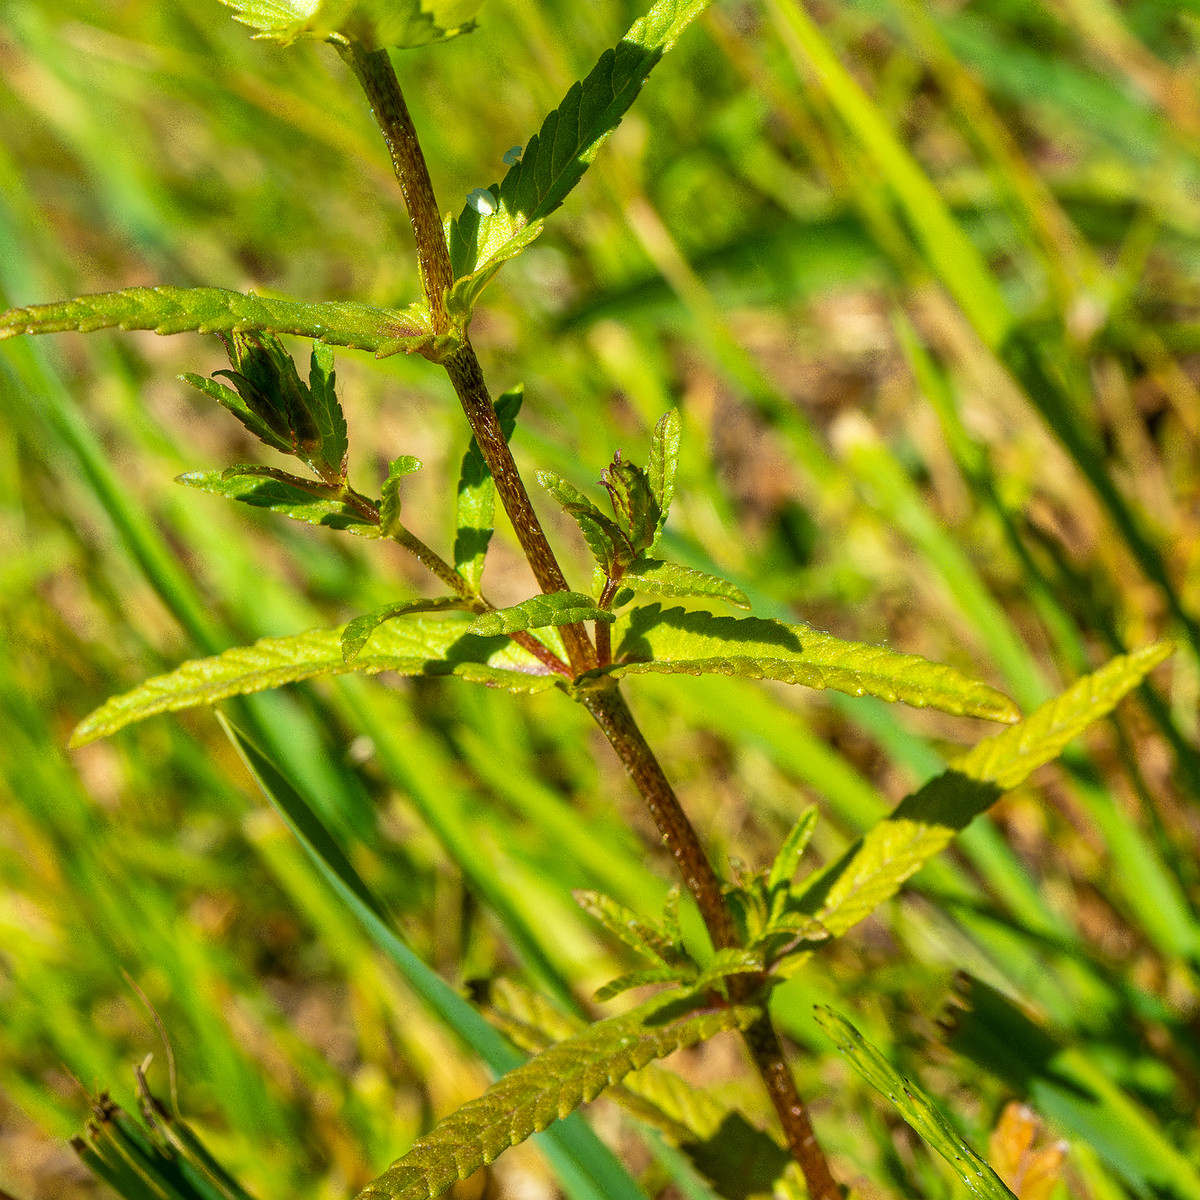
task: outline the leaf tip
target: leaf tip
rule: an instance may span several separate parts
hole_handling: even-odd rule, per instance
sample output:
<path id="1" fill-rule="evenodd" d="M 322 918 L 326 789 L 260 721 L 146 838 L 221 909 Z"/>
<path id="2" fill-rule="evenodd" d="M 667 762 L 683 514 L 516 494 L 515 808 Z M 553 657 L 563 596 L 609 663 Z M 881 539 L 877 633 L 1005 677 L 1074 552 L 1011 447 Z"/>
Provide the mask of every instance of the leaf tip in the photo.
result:
<path id="1" fill-rule="evenodd" d="M 91 743 L 102 736 L 102 732 L 90 723 L 90 718 L 85 718 L 72 731 L 67 743 L 68 749 L 76 749 Z"/>

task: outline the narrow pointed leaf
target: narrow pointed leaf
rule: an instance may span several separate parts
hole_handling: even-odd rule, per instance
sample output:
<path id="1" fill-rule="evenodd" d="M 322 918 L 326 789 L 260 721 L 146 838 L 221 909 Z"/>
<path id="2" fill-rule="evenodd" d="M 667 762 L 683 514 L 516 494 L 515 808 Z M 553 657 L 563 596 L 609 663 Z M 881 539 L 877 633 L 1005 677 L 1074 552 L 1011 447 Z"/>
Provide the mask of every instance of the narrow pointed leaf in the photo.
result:
<path id="1" fill-rule="evenodd" d="M 610 496 L 617 522 L 632 548 L 639 553 L 647 549 L 656 537 L 661 511 L 645 471 L 632 463 L 622 461 L 619 452 L 616 458 L 601 474 L 601 479 Z"/>
<path id="2" fill-rule="evenodd" d="M 616 522 L 601 512 L 586 496 L 553 472 L 543 470 L 538 472 L 536 477 L 540 485 L 549 492 L 560 505 L 576 522 L 596 562 L 610 576 L 634 560 L 636 554 Z"/>
<path id="3" fill-rule="evenodd" d="M 490 187 L 496 210 L 487 216 L 471 203 L 449 224 L 448 236 L 455 281 L 446 298 L 454 320 L 465 325 L 480 292 L 502 264 L 525 247 L 539 234 L 547 216 L 557 208 L 582 177 L 603 144 L 638 95 L 650 71 L 695 18 L 706 8 L 709 0 L 659 0 L 646 15 L 637 21 L 614 49 L 605 52 L 584 80 L 573 85 L 558 108 L 552 111 L 500 184 Z"/>
<path id="4" fill-rule="evenodd" d="M 637 593 L 679 597 L 700 597 L 721 599 L 740 608 L 750 609 L 750 601 L 743 591 L 732 583 L 719 577 L 681 565 L 650 558 L 640 558 L 631 564 L 621 575 L 622 585 Z"/>
<path id="5" fill-rule="evenodd" d="M 572 893 L 577 903 L 591 916 L 619 940 L 644 956 L 671 965 L 690 964 L 689 960 L 682 948 L 680 936 L 673 936 L 672 931 L 639 914 L 602 893 L 586 889 L 577 889 Z"/>
<path id="6" fill-rule="evenodd" d="M 223 472 L 192 472 L 179 476 L 176 481 L 185 486 L 207 492 L 308 523 L 351 532 L 368 537 L 379 537 L 378 525 L 343 501 L 306 490 L 274 475 L 265 474 L 266 468 L 255 468 L 233 475 Z"/>
<path id="7" fill-rule="evenodd" d="M 760 956 L 750 950 L 736 947 L 719 950 L 691 985 L 698 989 L 704 989 L 720 982 L 729 976 L 736 975 L 752 974 L 762 971 L 764 965 Z"/>
<path id="8" fill-rule="evenodd" d="M 480 587 L 486 553 L 493 533 L 495 505 L 495 487 L 490 470 L 476 439 L 472 439 L 462 462 L 457 494 L 456 538 L 454 548 L 455 568 L 477 593 Z M 523 384 L 504 392 L 496 401 L 495 406 L 502 433 L 506 441 L 511 440 L 523 398 Z"/>
<path id="9" fill-rule="evenodd" d="M 81 722 L 74 732 L 71 745 L 79 745 L 113 733 L 128 724 L 162 712 L 180 710 L 315 677 L 353 672 L 368 674 L 390 671 L 404 675 L 451 675 L 527 694 L 555 686 L 558 676 L 551 675 L 543 664 L 506 638 L 483 638 L 468 634 L 464 620 L 413 617 L 382 625 L 372 637 L 370 646 L 349 665 L 342 659 L 342 628 L 318 630 L 290 637 L 270 638 L 208 658 L 190 661 L 168 674 L 152 678 L 126 694 L 112 698 Z"/>
<path id="10" fill-rule="evenodd" d="M 659 420 L 655 427 L 647 472 L 650 484 L 660 509 L 660 514 L 654 539 L 650 548 L 652 555 L 657 550 L 673 498 L 678 465 L 681 434 L 681 422 L 678 412 L 672 409 Z"/>
<path id="11" fill-rule="evenodd" d="M 345 418 L 335 390 L 336 380 L 333 351 L 327 346 L 316 342 L 311 351 L 309 385 L 311 401 L 310 410 L 316 424 L 319 438 L 319 447 L 316 452 L 318 459 L 330 473 L 344 480 L 348 446 L 348 433 Z"/>
<path id="12" fill-rule="evenodd" d="M 372 942 L 389 958 L 423 1002 L 479 1055 L 497 1076 L 518 1066 L 522 1058 L 477 1012 L 430 968 L 399 938 L 383 909 L 306 800 L 260 750 L 218 715 L 226 732 L 269 802 L 275 807 L 331 887 L 363 925 Z M 571 1196 L 604 1197 L 608 1200 L 645 1200 L 635 1182 L 588 1126 L 572 1116 L 542 1134 L 541 1147 L 561 1178 L 582 1185 L 570 1191 Z"/>
<path id="13" fill-rule="evenodd" d="M 1023 782 L 1036 768 L 1056 758 L 1066 746 L 1088 726 L 1108 713 L 1157 666 L 1173 654 L 1175 647 L 1170 641 L 1160 641 L 1125 655 L 1116 656 L 1096 672 L 1082 678 L 1058 697 L 1042 705 L 1025 721 L 1000 735 L 986 739 L 950 764 L 953 770 L 974 779 L 991 783 L 1002 790 L 1008 790 Z"/>
<path id="14" fill-rule="evenodd" d="M 599 608 L 591 597 L 580 593 L 558 592 L 534 596 L 516 605 L 488 612 L 477 617 L 469 627 L 469 632 L 482 637 L 490 637 L 533 629 L 565 625 L 583 621 L 598 621 L 611 622 L 615 619 L 612 613 Z"/>
<path id="15" fill-rule="evenodd" d="M 601 673 L 617 676 L 644 673 L 724 674 L 775 680 L 817 688 L 829 688 L 855 696 L 870 695 L 890 701 L 1005 722 L 1016 722 L 1020 715 L 1012 701 L 999 691 L 948 666 L 884 648 L 845 641 L 803 625 L 753 618 L 717 617 L 710 613 L 661 608 L 658 604 L 633 609 L 619 617 L 614 632 L 614 665 Z"/>
<path id="16" fill-rule="evenodd" d="M 399 524 L 401 508 L 400 481 L 406 476 L 420 470 L 423 465 L 420 460 L 410 455 L 400 455 L 389 464 L 388 476 L 383 485 L 380 507 L 380 530 L 384 536 L 390 536 L 394 528 Z"/>
<path id="17" fill-rule="evenodd" d="M 673 983 L 690 982 L 696 977 L 695 969 L 663 966 L 655 968 L 647 968 L 621 976 L 596 990 L 594 997 L 597 1002 L 604 1002 L 629 990 L 657 983 Z"/>
<path id="18" fill-rule="evenodd" d="M 748 1027 L 762 1012 L 755 1007 L 701 1008 L 702 999 L 685 990 L 662 995 L 626 1014 L 596 1023 L 577 1036 L 560 1042 L 502 1078 L 484 1094 L 446 1119 L 360 1194 L 358 1200 L 430 1200 L 496 1158 L 504 1150 L 563 1117 L 633 1071 L 680 1048 L 697 1044 L 726 1030 Z"/>
<path id="19" fill-rule="evenodd" d="M 237 392 L 214 379 L 203 377 L 193 373 L 183 373 L 178 378 L 215 400 L 238 418 L 248 431 L 264 443 L 285 454 L 293 454 L 293 448 L 289 441 L 273 431 L 264 420 L 251 410 Z"/>
<path id="20" fill-rule="evenodd" d="M 790 832 L 774 859 L 767 881 L 768 892 L 775 893 L 778 889 L 789 887 L 797 872 L 800 860 L 810 841 L 818 818 L 818 811 L 815 805 L 810 805 L 803 813 Z"/>
<path id="21" fill-rule="evenodd" d="M 240 293 L 220 288 L 186 288 L 164 286 L 130 288 L 115 292 L 81 296 L 61 302 L 8 310 L 0 315 L 0 339 L 19 335 L 71 331 L 90 332 L 101 329 L 148 330 L 164 335 L 185 332 L 218 333 L 269 332 L 307 337 L 330 344 L 372 351 L 378 357 L 433 348 L 447 339 L 436 339 L 422 305 L 414 305 L 404 310 L 387 310 L 356 302 L 307 303 Z"/>
<path id="22" fill-rule="evenodd" d="M 343 659 L 347 664 L 352 663 L 378 627 L 393 619 L 416 614 L 449 611 L 467 607 L 467 602 L 458 597 L 449 596 L 392 603 L 356 618 L 347 624 L 342 631 L 341 640 Z"/>
<path id="23" fill-rule="evenodd" d="M 1114 659 L 1035 711 L 1027 721 L 979 743 L 975 748 L 952 762 L 948 770 L 905 799 L 837 861 L 806 882 L 792 905 L 813 914 L 835 935 L 845 932 L 897 892 L 898 888 L 1004 792 L 1023 782 L 1036 768 L 1058 756 L 1069 741 L 1106 714 L 1174 649 L 1165 641 Z"/>
<path id="24" fill-rule="evenodd" d="M 335 34 L 359 42 L 368 50 L 390 47 L 408 48 L 426 45 L 470 31 L 483 0 L 355 0 L 351 3 L 341 0 L 237 0 L 221 0 L 233 10 L 235 19 L 259 31 L 256 36 L 287 45 L 302 37 L 326 39 Z"/>
<path id="25" fill-rule="evenodd" d="M 854 1070 L 867 1082 L 890 1101 L 909 1125 L 926 1143 L 949 1163 L 972 1196 L 985 1200 L 1017 1200 L 986 1162 L 965 1143 L 948 1120 L 919 1087 L 900 1075 L 876 1048 L 866 1041 L 850 1023 L 832 1010 L 822 1006 L 815 1006 L 816 1020 Z"/>
<path id="26" fill-rule="evenodd" d="M 1200 1160 L 1180 1146 L 1152 1113 L 1121 1087 L 1108 1061 L 1094 1053 L 1087 1036 L 1065 1036 L 1032 1017 L 1005 995 L 962 971 L 953 981 L 957 999 L 937 1023 L 949 1046 L 1004 1082 L 1018 1096 L 1024 1098 L 1063 1135 L 1091 1147 L 1113 1175 L 1126 1183 L 1121 1195 L 1200 1200 Z"/>

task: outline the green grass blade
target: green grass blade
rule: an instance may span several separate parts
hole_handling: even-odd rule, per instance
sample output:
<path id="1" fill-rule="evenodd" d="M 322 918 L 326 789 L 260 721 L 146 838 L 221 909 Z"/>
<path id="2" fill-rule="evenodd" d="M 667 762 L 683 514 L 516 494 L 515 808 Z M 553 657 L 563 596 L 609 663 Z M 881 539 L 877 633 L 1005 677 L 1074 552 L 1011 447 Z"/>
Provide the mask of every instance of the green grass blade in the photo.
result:
<path id="1" fill-rule="evenodd" d="M 818 1022 L 856 1072 L 892 1103 L 904 1119 L 925 1142 L 948 1162 L 971 1194 L 981 1200 L 1016 1200 L 1013 1194 L 989 1166 L 962 1140 L 948 1120 L 918 1087 L 898 1073 L 877 1049 L 865 1040 L 851 1024 L 831 1009 L 819 1006 L 815 1009 Z"/>
<path id="2" fill-rule="evenodd" d="M 768 7 L 792 55 L 805 72 L 814 73 L 836 111 L 859 138 L 887 181 L 936 271 L 989 346 L 999 347 L 1012 326 L 1011 313 L 986 262 L 952 215 L 944 199 L 897 136 L 885 116 L 844 66 L 798 0 L 768 0 Z"/>
<path id="3" fill-rule="evenodd" d="M 947 1045 L 1005 1081 L 1067 1135 L 1089 1147 L 1138 1194 L 1171 1197 L 1175 1200 L 1200 1200 L 1200 1174 L 1196 1162 L 1171 1142 L 1151 1116 L 1118 1087 L 1089 1053 L 1086 1043 L 1072 1046 L 1031 1019 L 1007 997 L 978 980 L 960 974 L 958 986 L 962 996 L 948 1012 Z"/>
<path id="4" fill-rule="evenodd" d="M 382 907 L 336 845 L 313 810 L 268 758 L 219 715 L 228 736 L 263 792 L 304 847 L 320 874 L 361 921 L 372 941 L 392 961 L 423 1001 L 485 1061 L 494 1074 L 501 1075 L 518 1067 L 523 1060 L 479 1014 L 411 951 L 389 926 Z M 645 1200 L 636 1184 L 585 1124 L 569 1119 L 550 1129 L 541 1143 L 573 1200 Z"/>

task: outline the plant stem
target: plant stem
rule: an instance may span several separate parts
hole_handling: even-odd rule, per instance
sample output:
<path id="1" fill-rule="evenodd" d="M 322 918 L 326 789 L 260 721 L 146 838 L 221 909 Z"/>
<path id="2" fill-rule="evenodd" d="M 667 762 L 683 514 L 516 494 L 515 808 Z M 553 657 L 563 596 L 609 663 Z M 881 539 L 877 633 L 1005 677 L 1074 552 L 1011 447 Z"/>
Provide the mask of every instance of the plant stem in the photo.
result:
<path id="1" fill-rule="evenodd" d="M 611 630 L 609 624 L 604 622 L 597 622 L 595 626 L 595 641 L 598 666 L 603 667 L 610 665 L 612 661 L 611 644 Z M 598 607 L 606 610 L 610 608 L 618 588 L 618 582 L 610 576 L 606 581 L 598 602 Z"/>
<path id="2" fill-rule="evenodd" d="M 464 346 L 445 360 L 444 365 L 493 477 L 500 498 L 539 586 L 546 593 L 570 590 L 538 519 L 502 431 L 477 358 L 469 342 L 464 340 Z M 560 627 L 571 666 L 578 673 L 597 666 L 596 654 L 582 623 Z"/>
<path id="3" fill-rule="evenodd" d="M 842 1191 L 833 1177 L 783 1053 L 782 1047 L 770 1017 L 764 1009 L 762 1017 L 748 1028 L 742 1036 L 768 1091 L 782 1125 L 790 1152 L 803 1173 L 810 1200 L 842 1200 Z M 738 977 L 730 977 L 731 988 Z"/>
<path id="4" fill-rule="evenodd" d="M 386 49 L 369 52 L 352 40 L 336 40 L 335 45 L 364 90 L 391 157 L 412 224 L 423 288 L 435 333 L 447 333 L 451 328 L 444 297 L 454 278 L 435 194 L 419 141 Z M 498 493 L 539 586 L 546 593 L 570 590 L 539 522 L 500 427 L 477 357 L 464 332 L 462 346 L 443 363 L 494 479 Z M 596 653 L 582 623 L 562 627 L 561 632 L 572 670 L 577 674 L 596 666 Z"/>
<path id="5" fill-rule="evenodd" d="M 700 911 L 716 949 L 738 947 L 740 940 L 723 896 L 720 883 L 676 795 L 616 685 L 586 693 L 582 701 L 606 735 L 641 794 Z M 841 1200 L 841 1191 L 832 1176 L 796 1086 L 771 1019 L 764 1008 L 763 1016 L 746 1030 L 742 1037 L 764 1082 L 785 1133 L 789 1149 L 803 1173 L 811 1200 Z M 727 983 L 734 1002 L 749 998 L 763 981 L 753 976 L 731 976 Z"/>
<path id="6" fill-rule="evenodd" d="M 430 177 L 403 95 L 386 51 L 368 52 L 353 41 L 337 41 L 337 49 L 361 83 L 389 150 L 413 226 L 422 281 L 434 333 L 450 332 L 445 296 L 454 276 Z M 644 798 L 718 949 L 736 947 L 740 942 L 717 877 L 688 818 L 616 685 L 584 693 L 582 700 L 608 738 Z M 494 479 L 498 493 L 539 586 L 547 593 L 570 590 L 543 531 L 500 427 L 477 357 L 464 332 L 462 345 L 443 362 Z M 841 1200 L 816 1139 L 769 1017 L 765 1014 L 743 1035 L 778 1113 L 793 1154 L 804 1174 L 812 1200 Z M 597 654 L 582 623 L 560 628 L 572 672 L 579 673 L 597 666 Z M 752 977 L 732 977 L 729 986 L 735 999 L 756 986 Z"/>
<path id="7" fill-rule="evenodd" d="M 582 701 L 607 737 L 645 801 L 652 817 L 704 919 L 715 947 L 719 949 L 736 947 L 739 943 L 737 932 L 723 897 L 721 884 L 706 855 L 692 826 L 653 752 L 641 732 L 620 691 L 613 685 L 585 693 Z"/>
<path id="8" fill-rule="evenodd" d="M 451 327 L 445 306 L 445 293 L 454 280 L 433 187 L 414 126 L 387 51 L 383 49 L 368 53 L 362 45 L 352 40 L 337 39 L 334 43 L 340 55 L 355 75 L 367 98 L 392 160 L 394 170 L 408 210 L 415 238 L 417 259 L 434 333 L 447 333 Z"/>

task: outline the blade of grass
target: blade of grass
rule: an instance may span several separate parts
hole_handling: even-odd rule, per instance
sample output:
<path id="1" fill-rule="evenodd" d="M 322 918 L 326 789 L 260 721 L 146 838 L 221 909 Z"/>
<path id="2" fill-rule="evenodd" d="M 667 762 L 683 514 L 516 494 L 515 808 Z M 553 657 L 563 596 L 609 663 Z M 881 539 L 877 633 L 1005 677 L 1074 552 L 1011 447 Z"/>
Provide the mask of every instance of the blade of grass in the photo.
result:
<path id="1" fill-rule="evenodd" d="M 471 1006 L 448 987 L 392 930 L 385 912 L 304 799 L 270 761 L 219 713 L 221 725 L 261 790 L 304 847 L 317 870 L 355 914 L 376 946 L 396 965 L 410 985 L 439 1017 L 480 1055 L 497 1076 L 512 1070 L 524 1060 Z M 559 1179 L 575 1200 L 606 1200 L 615 1196 L 644 1200 L 637 1184 L 576 1114 L 543 1133 L 540 1144 L 560 1174 Z"/>

